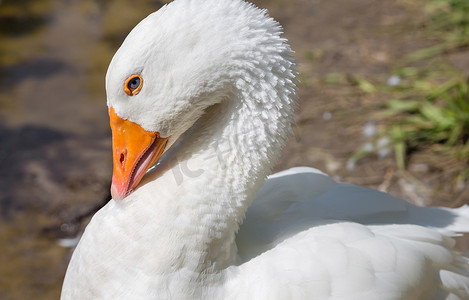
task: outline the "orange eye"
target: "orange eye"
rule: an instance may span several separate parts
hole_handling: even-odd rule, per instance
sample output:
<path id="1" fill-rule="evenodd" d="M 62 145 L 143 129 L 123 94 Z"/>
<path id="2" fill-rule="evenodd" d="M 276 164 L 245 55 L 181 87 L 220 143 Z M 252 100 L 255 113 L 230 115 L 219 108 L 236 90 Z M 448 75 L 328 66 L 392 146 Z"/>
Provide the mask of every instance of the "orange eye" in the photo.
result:
<path id="1" fill-rule="evenodd" d="M 143 80 L 141 76 L 139 75 L 132 75 L 125 81 L 124 88 L 124 92 L 130 96 L 137 94 L 141 88 L 143 83 Z"/>

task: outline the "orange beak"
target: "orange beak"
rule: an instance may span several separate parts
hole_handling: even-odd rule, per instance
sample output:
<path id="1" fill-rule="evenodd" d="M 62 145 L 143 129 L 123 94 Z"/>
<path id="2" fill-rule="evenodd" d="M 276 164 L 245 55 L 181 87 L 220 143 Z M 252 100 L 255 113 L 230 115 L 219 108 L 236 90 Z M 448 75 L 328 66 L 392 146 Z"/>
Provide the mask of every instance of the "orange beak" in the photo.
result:
<path id="1" fill-rule="evenodd" d="M 113 162 L 113 173 L 111 189 L 111 195 L 116 200 L 120 200 L 124 198 L 136 188 L 146 172 L 158 159 L 164 151 L 167 142 L 167 138 L 161 138 L 158 132 L 145 131 L 141 126 L 128 120 L 124 120 L 117 115 L 112 107 L 109 109 L 110 123 L 112 134 Z"/>

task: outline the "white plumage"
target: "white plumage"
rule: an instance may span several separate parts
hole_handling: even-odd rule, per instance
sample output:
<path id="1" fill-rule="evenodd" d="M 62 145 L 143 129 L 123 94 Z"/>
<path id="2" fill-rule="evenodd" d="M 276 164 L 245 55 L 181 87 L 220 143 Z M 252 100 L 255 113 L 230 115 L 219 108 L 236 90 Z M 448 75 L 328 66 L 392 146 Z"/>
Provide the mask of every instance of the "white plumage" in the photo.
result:
<path id="1" fill-rule="evenodd" d="M 108 105 L 119 117 L 140 125 L 144 129 L 168 138 L 165 153 L 156 167 L 145 175 L 138 188 L 122 200 L 112 200 L 93 217 L 75 250 L 64 281 L 61 299 L 469 299 L 469 261 L 454 250 L 454 241 L 448 236 L 469 229 L 469 207 L 454 209 L 417 207 L 378 191 L 336 182 L 325 174 L 310 168 L 295 168 L 273 175 L 265 180 L 287 139 L 293 119 L 296 98 L 295 69 L 288 44 L 280 35 L 280 26 L 264 12 L 240 0 L 177 0 L 144 19 L 128 36 L 110 64 L 106 79 Z M 138 73 L 144 81 L 139 93 L 129 97 L 123 90 L 125 79 Z"/>

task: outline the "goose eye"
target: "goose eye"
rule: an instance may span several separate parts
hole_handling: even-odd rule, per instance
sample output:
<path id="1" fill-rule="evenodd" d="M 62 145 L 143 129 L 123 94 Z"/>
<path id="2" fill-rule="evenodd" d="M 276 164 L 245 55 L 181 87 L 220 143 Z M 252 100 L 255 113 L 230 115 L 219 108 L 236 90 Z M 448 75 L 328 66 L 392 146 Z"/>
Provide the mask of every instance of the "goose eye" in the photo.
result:
<path id="1" fill-rule="evenodd" d="M 125 93 L 129 95 L 130 96 L 137 94 L 141 88 L 143 83 L 143 80 L 141 76 L 139 75 L 133 75 L 129 77 L 128 77 L 126 81 L 125 80 L 124 89 Z"/>

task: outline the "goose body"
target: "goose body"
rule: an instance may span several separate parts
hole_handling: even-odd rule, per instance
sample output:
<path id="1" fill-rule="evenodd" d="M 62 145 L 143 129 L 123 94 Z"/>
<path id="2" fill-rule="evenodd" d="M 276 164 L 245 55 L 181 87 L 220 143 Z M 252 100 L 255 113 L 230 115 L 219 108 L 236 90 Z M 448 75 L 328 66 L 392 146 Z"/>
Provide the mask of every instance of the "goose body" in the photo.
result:
<path id="1" fill-rule="evenodd" d="M 454 242 L 449 236 L 469 229 L 469 208 L 452 209 L 416 207 L 384 193 L 361 187 L 336 182 L 325 174 L 310 168 L 294 168 L 267 177 L 290 133 L 296 103 L 295 68 L 287 41 L 280 37 L 280 26 L 263 11 L 241 0 L 176 0 L 149 16 L 134 28 L 112 60 L 105 80 L 113 139 L 114 170 L 112 187 L 113 199 L 92 218 L 72 256 L 63 285 L 61 299 L 469 299 L 469 260 L 454 249 Z M 158 157 L 159 163 L 145 174 Z"/>

